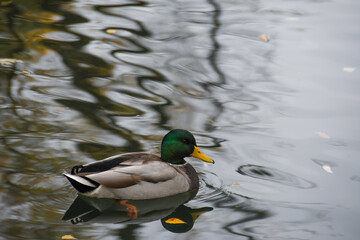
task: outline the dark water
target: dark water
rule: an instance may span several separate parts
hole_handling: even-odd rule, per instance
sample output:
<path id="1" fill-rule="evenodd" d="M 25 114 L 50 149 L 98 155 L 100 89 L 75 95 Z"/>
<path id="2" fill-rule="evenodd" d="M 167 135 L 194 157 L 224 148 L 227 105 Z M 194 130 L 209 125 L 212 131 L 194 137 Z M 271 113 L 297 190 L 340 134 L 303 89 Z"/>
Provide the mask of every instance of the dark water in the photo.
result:
<path id="1" fill-rule="evenodd" d="M 1 214 L 0 239 L 59 239 L 66 234 L 81 239 L 313 239 L 358 239 L 360 214 L 360 108 L 360 28 L 360 2 L 355 0 L 249 1 L 86 1 L 15 0 L 0 2 L 0 138 Z M 101 159 L 120 152 L 145 151 L 159 153 L 159 143 L 163 135 L 171 128 L 185 128 L 193 132 L 204 152 L 216 160 L 215 166 L 189 159 L 200 173 L 201 187 L 195 198 L 183 206 L 181 212 L 203 212 L 186 233 L 176 234 L 169 231 L 158 218 L 149 218 L 146 223 L 140 222 L 114 224 L 97 209 L 99 219 L 75 224 L 61 220 L 77 195 L 61 174 L 75 165 Z M 99 203 L 87 203 L 94 207 Z"/>

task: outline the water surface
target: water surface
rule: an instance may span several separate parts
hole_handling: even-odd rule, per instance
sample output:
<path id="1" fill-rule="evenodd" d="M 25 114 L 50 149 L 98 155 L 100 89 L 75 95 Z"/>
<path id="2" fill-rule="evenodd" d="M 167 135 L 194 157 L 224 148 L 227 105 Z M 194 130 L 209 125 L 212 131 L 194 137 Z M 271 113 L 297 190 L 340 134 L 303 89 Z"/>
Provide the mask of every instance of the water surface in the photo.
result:
<path id="1" fill-rule="evenodd" d="M 359 105 L 360 31 L 358 27 L 360 5 L 356 0 L 335 1 L 211 1 L 66 1 L 16 0 L 0 2 L 0 175 L 2 180 L 0 195 L 2 210 L 0 239 L 58 239 L 67 234 L 80 239 L 220 239 L 357 239 L 359 235 L 360 168 Z M 202 185 L 194 199 L 184 204 L 187 212 L 204 211 L 186 233 L 176 234 L 165 228 L 160 219 L 130 224 L 92 221 L 75 224 L 61 219 L 78 195 L 60 174 L 74 165 L 92 162 L 121 152 L 144 151 L 159 153 L 161 137 L 173 128 L 185 128 L 193 132 L 203 151 L 217 161 L 215 166 L 189 159 L 199 172 Z"/>

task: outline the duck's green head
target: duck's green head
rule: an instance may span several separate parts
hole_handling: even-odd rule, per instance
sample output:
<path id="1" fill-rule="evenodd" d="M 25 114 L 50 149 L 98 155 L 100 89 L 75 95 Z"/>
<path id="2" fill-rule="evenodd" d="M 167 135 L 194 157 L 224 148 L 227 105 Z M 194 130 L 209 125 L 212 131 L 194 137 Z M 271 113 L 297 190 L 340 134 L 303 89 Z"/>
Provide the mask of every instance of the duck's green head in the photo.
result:
<path id="1" fill-rule="evenodd" d="M 188 131 L 181 129 L 174 129 L 164 136 L 161 146 L 161 157 L 163 161 L 168 162 L 174 164 L 182 164 L 185 162 L 184 158 L 187 157 L 192 156 L 206 162 L 215 163 L 212 159 L 201 152 L 201 150 L 197 147 L 195 139 L 193 135 Z"/>

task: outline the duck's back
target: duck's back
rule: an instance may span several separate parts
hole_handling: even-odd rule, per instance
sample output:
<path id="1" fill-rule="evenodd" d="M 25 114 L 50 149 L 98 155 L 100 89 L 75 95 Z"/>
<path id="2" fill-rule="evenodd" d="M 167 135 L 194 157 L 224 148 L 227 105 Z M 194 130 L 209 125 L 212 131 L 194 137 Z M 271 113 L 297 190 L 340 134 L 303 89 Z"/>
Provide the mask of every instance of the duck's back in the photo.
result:
<path id="1" fill-rule="evenodd" d="M 146 162 L 153 161 L 161 161 L 160 157 L 154 154 L 143 152 L 136 152 L 132 153 L 128 153 L 116 155 L 110 157 L 99 161 L 83 165 L 74 166 L 71 171 L 71 174 L 82 174 L 106 171 L 118 166 L 133 165 L 140 165 Z"/>

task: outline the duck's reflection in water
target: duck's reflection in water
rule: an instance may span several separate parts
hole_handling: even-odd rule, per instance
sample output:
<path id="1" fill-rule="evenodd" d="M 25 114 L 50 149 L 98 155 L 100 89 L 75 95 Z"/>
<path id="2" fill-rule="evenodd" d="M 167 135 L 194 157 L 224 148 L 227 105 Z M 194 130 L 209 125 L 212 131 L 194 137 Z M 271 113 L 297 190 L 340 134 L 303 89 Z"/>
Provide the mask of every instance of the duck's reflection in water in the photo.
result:
<path id="1" fill-rule="evenodd" d="M 62 220 L 69 221 L 74 224 L 87 222 L 98 223 L 119 223 L 136 224 L 149 222 L 161 219 L 162 226 L 169 231 L 177 233 L 189 231 L 194 225 L 195 220 L 202 214 L 211 211 L 212 207 L 206 207 L 195 209 L 183 205 L 197 195 L 197 188 L 196 190 L 168 197 L 148 200 L 132 200 L 126 201 L 113 199 L 97 198 L 87 197 L 83 195 L 79 195 L 73 202 L 62 218 Z"/>

